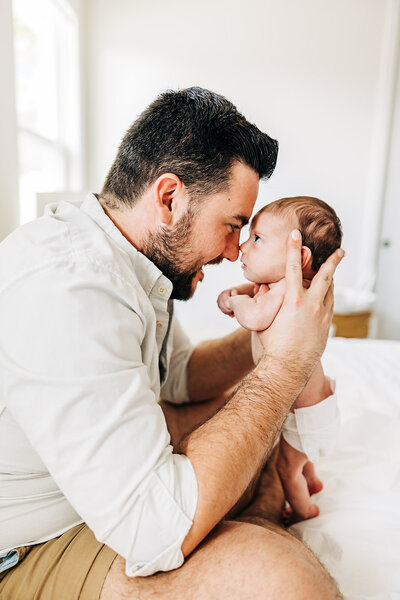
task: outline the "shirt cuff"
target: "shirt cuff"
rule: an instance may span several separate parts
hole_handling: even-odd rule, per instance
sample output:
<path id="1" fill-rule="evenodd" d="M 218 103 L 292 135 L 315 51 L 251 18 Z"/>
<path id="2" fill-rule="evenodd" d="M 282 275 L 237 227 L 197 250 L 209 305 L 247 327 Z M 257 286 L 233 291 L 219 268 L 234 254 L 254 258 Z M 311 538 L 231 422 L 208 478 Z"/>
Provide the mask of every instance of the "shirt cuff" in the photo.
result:
<path id="1" fill-rule="evenodd" d="M 136 557 L 130 556 L 126 559 L 126 575 L 130 577 L 143 576 L 148 576 L 160 571 L 169 571 L 179 567 L 185 562 L 181 547 L 186 536 L 193 523 L 193 518 L 196 510 L 198 493 L 196 476 L 192 464 L 187 456 L 174 454 L 174 483 L 171 487 L 166 485 L 172 465 L 163 464 L 154 472 L 148 483 L 141 493 L 143 502 L 142 525 L 142 531 L 138 531 L 134 545 L 141 549 L 142 557 L 135 552 Z"/>

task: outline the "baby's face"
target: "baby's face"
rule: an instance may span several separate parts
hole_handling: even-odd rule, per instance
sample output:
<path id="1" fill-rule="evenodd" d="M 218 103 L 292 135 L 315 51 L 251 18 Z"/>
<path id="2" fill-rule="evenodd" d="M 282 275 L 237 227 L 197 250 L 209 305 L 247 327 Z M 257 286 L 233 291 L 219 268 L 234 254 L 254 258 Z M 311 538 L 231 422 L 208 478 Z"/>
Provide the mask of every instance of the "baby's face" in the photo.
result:
<path id="1" fill-rule="evenodd" d="M 297 227 L 296 221 L 281 216 L 265 212 L 260 214 L 255 223 L 251 229 L 249 239 L 240 246 L 242 254 L 241 259 L 244 276 L 250 281 L 257 283 L 273 283 L 278 281 L 285 276 L 286 259 L 287 248 L 286 250 L 287 239 L 291 231 Z"/>

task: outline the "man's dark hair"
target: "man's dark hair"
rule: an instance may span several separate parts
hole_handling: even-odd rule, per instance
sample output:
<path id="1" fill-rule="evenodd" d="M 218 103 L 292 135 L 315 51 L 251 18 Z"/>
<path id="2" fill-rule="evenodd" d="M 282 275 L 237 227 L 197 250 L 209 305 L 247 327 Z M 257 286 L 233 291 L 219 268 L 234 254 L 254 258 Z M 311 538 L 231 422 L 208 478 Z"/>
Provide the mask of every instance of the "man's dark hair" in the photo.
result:
<path id="1" fill-rule="evenodd" d="M 278 143 L 245 119 L 231 102 L 219 94 L 197 87 L 163 93 L 139 116 L 126 133 L 121 143 L 115 160 L 107 176 L 101 195 L 102 201 L 109 208 L 132 206 L 149 186 L 163 173 L 171 172 L 180 178 L 191 195 L 199 199 L 209 194 L 222 191 L 227 188 L 234 161 L 241 161 L 257 172 L 260 178 L 268 178 L 276 166 Z"/>
<path id="2" fill-rule="evenodd" d="M 295 216 L 297 222 L 297 226 L 302 236 L 302 244 L 310 249 L 312 254 L 312 271 L 317 272 L 320 267 L 335 250 L 340 247 L 342 239 L 342 230 L 341 223 L 334 209 L 329 205 L 318 198 L 305 196 L 300 196 L 296 197 L 283 198 L 266 205 L 257 212 L 252 221 L 252 226 L 254 226 L 259 215 L 263 213 L 270 213 L 287 217 Z"/>

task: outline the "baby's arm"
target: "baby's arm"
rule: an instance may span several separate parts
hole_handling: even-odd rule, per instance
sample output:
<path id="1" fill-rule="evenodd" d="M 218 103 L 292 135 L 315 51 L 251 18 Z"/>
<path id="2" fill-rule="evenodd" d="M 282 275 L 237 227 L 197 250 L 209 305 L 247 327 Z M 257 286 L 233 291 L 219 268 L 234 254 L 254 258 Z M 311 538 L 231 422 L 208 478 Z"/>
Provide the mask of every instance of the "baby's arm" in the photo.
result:
<path id="1" fill-rule="evenodd" d="M 234 313 L 230 305 L 230 297 L 233 295 L 241 295 L 243 294 L 252 297 L 258 292 L 260 287 L 259 284 L 247 283 L 225 290 L 219 294 L 217 301 L 218 307 L 223 313 L 233 317 Z"/>
<path id="2" fill-rule="evenodd" d="M 229 298 L 229 305 L 240 325 L 247 329 L 254 331 L 261 331 L 269 327 L 274 319 L 282 304 L 285 290 L 285 281 L 283 280 L 270 289 L 267 285 L 262 285 L 257 293 L 253 298 L 246 295 L 231 295 Z"/>

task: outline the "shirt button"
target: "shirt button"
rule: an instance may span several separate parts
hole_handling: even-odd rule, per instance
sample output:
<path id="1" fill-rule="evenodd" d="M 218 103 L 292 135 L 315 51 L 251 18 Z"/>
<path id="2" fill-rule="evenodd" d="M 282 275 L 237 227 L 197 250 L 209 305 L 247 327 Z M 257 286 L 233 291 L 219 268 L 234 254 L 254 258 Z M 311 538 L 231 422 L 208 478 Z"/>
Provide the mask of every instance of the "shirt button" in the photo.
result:
<path id="1" fill-rule="evenodd" d="M 167 289 L 163 286 L 161 284 L 158 288 L 158 292 L 163 295 L 164 293 L 165 295 L 166 290 Z"/>
<path id="2" fill-rule="evenodd" d="M 163 327 L 163 323 L 161 321 L 157 321 L 156 323 L 156 327 L 158 328 L 162 328 Z"/>

